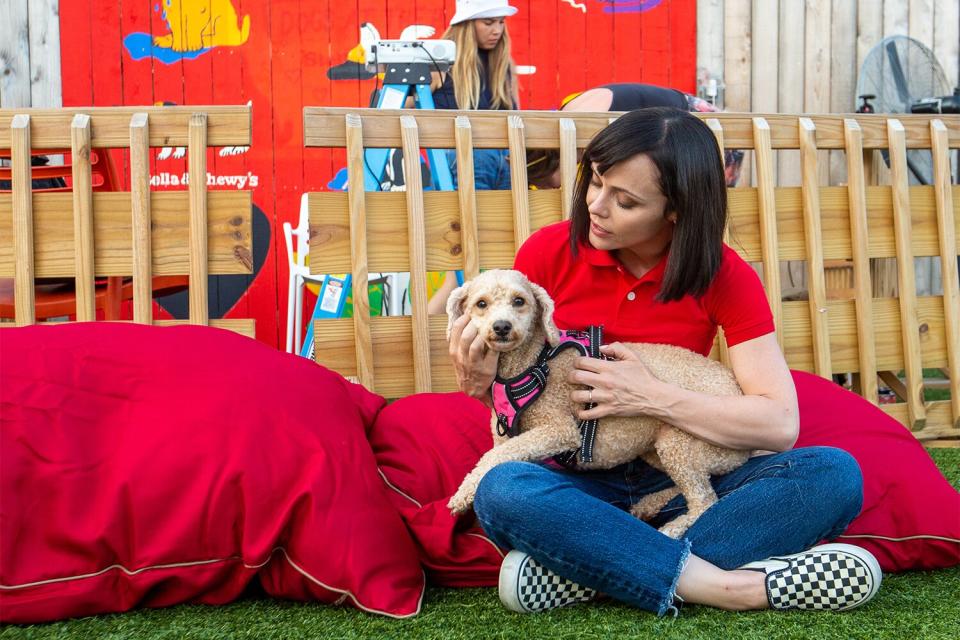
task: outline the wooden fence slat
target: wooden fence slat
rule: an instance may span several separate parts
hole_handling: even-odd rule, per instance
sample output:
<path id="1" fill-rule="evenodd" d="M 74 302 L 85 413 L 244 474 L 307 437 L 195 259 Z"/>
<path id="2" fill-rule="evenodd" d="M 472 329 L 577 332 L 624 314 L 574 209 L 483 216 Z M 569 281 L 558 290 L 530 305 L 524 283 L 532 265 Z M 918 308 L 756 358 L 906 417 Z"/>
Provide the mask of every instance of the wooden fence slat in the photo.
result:
<path id="1" fill-rule="evenodd" d="M 30 104 L 36 107 L 60 107 L 62 103 L 62 85 L 61 68 L 59 0 L 29 0 L 28 23 L 30 47 L 29 56 L 30 76 Z"/>
<path id="2" fill-rule="evenodd" d="M 96 320 L 93 217 L 91 150 L 90 146 L 91 128 L 90 117 L 85 114 L 76 114 L 71 125 L 72 175 L 74 253 L 76 266 L 75 289 L 77 321 L 84 322 Z"/>
<path id="3" fill-rule="evenodd" d="M 752 50 L 751 26 L 752 0 L 724 0 L 723 48 L 724 62 L 723 80 L 724 84 L 724 106 L 727 110 L 746 112 L 751 111 L 750 90 L 751 86 Z"/>
<path id="4" fill-rule="evenodd" d="M 951 169 L 946 128 L 941 120 L 932 120 L 931 125 L 932 152 L 934 175 L 934 185 L 941 252 L 941 273 L 946 336 L 945 336 L 950 375 L 950 392 L 953 422 L 954 427 L 960 429 L 960 278 L 958 278 L 958 252 L 954 221 L 954 205 L 951 187 Z"/>
<path id="5" fill-rule="evenodd" d="M 230 318 L 210 319 L 209 326 L 228 330 L 248 337 L 252 339 L 256 339 L 255 326 L 255 319 L 250 319 Z M 153 323 L 158 326 L 182 326 L 190 324 L 188 320 L 161 319 Z"/>
<path id="6" fill-rule="evenodd" d="M 511 179 L 511 185 L 527 185 L 526 156 L 526 150 L 523 120 L 518 116 L 509 116 L 508 121 L 508 133 Z M 527 188 L 511 188 L 511 195 L 513 204 L 514 222 L 513 226 L 514 232 L 515 250 L 518 250 L 530 235 L 530 222 L 528 192 Z"/>
<path id="7" fill-rule="evenodd" d="M 371 335 L 377 344 L 390 346 L 377 361 L 377 377 L 383 381 L 376 391 L 388 398 L 402 397 L 415 392 L 410 368 L 411 346 L 409 339 L 411 320 L 409 316 L 375 317 Z M 318 346 L 318 356 L 327 366 L 347 376 L 352 376 L 356 372 L 354 337 L 349 318 L 316 321 L 315 331 L 324 331 L 325 340 Z M 446 317 L 431 315 L 430 324 L 432 359 L 432 376 L 435 392 L 456 391 L 456 381 L 449 360 L 446 356 L 447 344 L 445 333 Z M 950 424 L 950 401 L 933 401 L 928 406 L 928 427 L 913 434 L 920 440 L 960 437 L 960 431 Z M 790 303 L 786 316 L 787 333 L 807 326 L 808 315 L 805 303 Z M 907 409 L 904 403 L 879 406 L 881 410 L 902 424 L 907 424 Z M 933 318 L 940 314 L 941 308 L 938 302 L 928 305 L 926 310 Z M 877 310 L 894 319 L 899 314 L 892 308 Z M 894 333 L 881 332 L 884 339 L 889 338 L 890 344 L 897 340 Z M 855 360 L 840 362 L 841 367 L 855 367 Z M 788 357 L 788 365 L 797 369 L 795 362 Z M 809 353 L 809 346 L 803 346 L 803 354 Z M 834 325 L 838 318 L 835 314 L 831 319 Z M 841 301 L 838 306 L 845 306 L 848 301 Z M 852 312 L 848 319 L 852 325 Z"/>
<path id="8" fill-rule="evenodd" d="M 888 134 L 890 145 L 891 184 L 898 269 L 899 303 L 901 318 L 901 329 L 905 360 L 904 368 L 906 379 L 909 425 L 912 430 L 922 429 L 926 423 L 923 393 L 923 381 L 919 340 L 919 324 L 917 320 L 917 301 L 915 287 L 914 260 L 911 245 L 911 211 L 908 188 L 908 169 L 906 161 L 905 131 L 899 120 L 891 118 L 888 122 Z"/>
<path id="9" fill-rule="evenodd" d="M 779 2 L 753 1 L 750 13 L 750 26 L 751 40 L 749 47 L 751 51 L 752 61 L 750 72 L 749 105 L 751 111 L 761 113 L 776 113 L 778 109 L 778 79 L 780 47 L 779 24 Z"/>
<path id="10" fill-rule="evenodd" d="M 376 367 L 378 372 L 390 371 L 390 380 L 377 377 L 383 385 L 393 385 L 396 379 L 402 380 L 409 393 L 413 392 L 411 321 L 409 316 L 380 316 L 371 318 L 371 335 L 374 344 L 386 347 L 377 352 Z M 834 373 L 857 371 L 857 352 L 854 304 L 852 300 L 830 301 L 831 311 L 829 317 Z M 813 372 L 813 367 L 808 305 L 804 300 L 784 304 L 784 352 L 789 368 Z M 346 375 L 354 375 L 356 364 L 356 348 L 351 319 L 318 320 L 317 326 L 326 338 L 316 347 L 324 364 Z M 900 369 L 904 360 L 900 341 L 900 319 L 896 299 L 877 300 L 872 320 L 875 324 L 878 343 L 878 367 L 888 371 Z M 920 298 L 919 316 L 930 325 L 929 340 L 922 342 L 923 357 L 932 366 L 946 366 L 945 351 L 942 337 L 944 332 L 941 300 L 935 297 Z M 446 320 L 442 315 L 430 316 L 433 381 L 434 392 L 449 391 L 451 387 L 435 376 L 438 371 L 449 372 L 444 379 L 452 382 L 452 373 L 444 335 Z M 899 403 L 904 409 L 902 422 L 906 423 L 906 404 Z M 952 428 L 948 419 L 940 428 Z M 385 392 L 378 385 L 377 392 L 393 397 Z"/>
<path id="11" fill-rule="evenodd" d="M 458 178 L 458 196 L 460 208 L 461 240 L 464 264 L 464 275 L 467 280 L 474 278 L 479 274 L 480 264 L 479 244 L 477 220 L 477 204 L 475 191 L 472 131 L 469 118 L 465 116 L 457 116 L 455 120 L 455 131 Z"/>
<path id="12" fill-rule="evenodd" d="M 34 239 L 32 197 L 31 154 L 31 119 L 29 115 L 21 114 L 14 116 L 10 125 L 10 134 L 12 142 L 11 157 L 13 204 L 14 290 L 15 320 L 18 326 L 35 324 L 34 272 Z"/>
<path id="13" fill-rule="evenodd" d="M 561 207 L 563 219 L 569 219 L 572 214 L 572 204 L 578 165 L 576 142 L 577 131 L 575 121 L 569 118 L 562 118 L 559 122 L 559 128 L 561 192 Z"/>
<path id="14" fill-rule="evenodd" d="M 305 107 L 304 112 L 304 140 L 307 147 L 344 147 L 342 120 L 346 113 L 362 113 L 365 143 L 369 147 L 399 147 L 401 143 L 397 122 L 405 110 L 362 109 L 335 107 Z M 424 148 L 453 148 L 451 120 L 458 115 L 470 116 L 475 148 L 506 148 L 509 142 L 509 130 L 504 125 L 504 113 L 495 111 L 422 110 L 417 112 L 420 142 Z M 601 130 L 621 114 L 614 112 L 582 112 L 573 117 L 570 112 L 554 111 L 523 111 L 518 117 L 522 118 L 526 147 L 540 149 L 559 149 L 557 132 L 558 120 L 566 118 L 575 118 L 577 147 L 582 149 Z M 715 118 L 724 126 L 726 148 L 734 149 L 755 149 L 753 115 L 749 113 L 711 113 L 692 114 L 702 119 Z M 771 149 L 799 149 L 797 119 L 801 114 L 790 115 L 789 109 L 779 114 L 767 114 L 763 116 L 770 128 Z M 816 127 L 819 150 L 844 149 L 843 121 L 850 115 L 809 115 Z M 887 149 L 886 117 L 876 114 L 854 114 L 862 130 L 863 148 L 868 149 Z M 906 114 L 898 115 L 906 130 L 907 149 L 930 147 L 929 116 Z M 949 143 L 952 148 L 960 147 L 960 115 L 945 114 L 940 117 L 947 126 Z M 0 110 L 0 126 L 4 122 Z"/>
<path id="15" fill-rule="evenodd" d="M 861 141 L 861 131 L 856 119 L 847 119 L 845 123 L 849 213 L 854 279 L 854 296 L 857 331 L 860 383 L 860 394 L 875 405 L 879 403 L 878 394 L 875 342 L 872 305 L 873 301 L 869 258 L 864 156 Z"/>
<path id="16" fill-rule="evenodd" d="M 407 206 L 409 255 L 411 263 L 410 274 L 410 292 L 414 357 L 413 361 L 414 369 L 415 388 L 418 393 L 431 391 L 430 360 L 427 303 L 425 230 L 423 196 L 420 169 L 420 148 L 416 118 L 409 116 L 401 116 L 400 121 L 401 128 L 404 170 L 406 185 L 405 193 Z"/>
<path id="17" fill-rule="evenodd" d="M 14 108 L 25 107 L 31 104 L 30 50 L 29 15 L 28 0 L 6 0 L 3 4 L 3 18 L 0 22 L 0 105 Z M 3 129 L 9 128 L 9 123 L 3 123 Z"/>
<path id="18" fill-rule="evenodd" d="M 319 231 L 311 236 L 311 269 L 313 273 L 338 273 L 350 271 L 348 195 L 341 192 L 319 192 L 310 196 L 311 222 Z M 372 192 L 367 194 L 369 257 L 371 271 L 408 271 L 405 213 L 389 193 Z M 476 195 L 480 249 L 484 268 L 511 268 L 514 256 L 511 194 L 505 191 L 477 191 Z M 424 193 L 426 220 L 428 271 L 463 268 L 462 261 L 451 253 L 451 226 L 459 222 L 458 199 L 456 192 L 428 191 Z M 757 206 L 757 190 L 749 188 L 728 189 L 729 220 L 733 248 L 748 262 L 761 262 L 762 253 Z M 852 258 L 848 206 L 848 187 L 820 187 L 824 260 L 848 260 Z M 776 195 L 780 260 L 803 260 L 805 256 L 803 229 L 802 196 L 800 188 L 777 188 Z M 896 256 L 889 186 L 875 186 L 866 189 L 866 206 L 870 224 L 868 247 L 870 257 Z M 933 187 L 910 187 L 914 226 L 912 239 L 914 256 L 940 256 Z M 529 194 L 532 230 L 561 220 L 560 190 L 531 190 Z M 0 276 L 13 265 L 4 256 L 0 242 Z M 0 241 L 3 232 L 3 199 L 0 195 Z M 960 185 L 952 186 L 954 202 L 960 199 Z M 35 199 L 35 211 L 42 195 L 52 196 L 57 194 L 39 194 Z M 227 192 L 214 191 L 209 195 L 231 195 Z M 960 216 L 954 221 L 960 234 Z M 155 209 L 158 194 L 154 193 L 153 200 Z"/>
<path id="19" fill-rule="evenodd" d="M 362 292 L 354 295 L 353 330 L 356 337 L 354 348 L 358 381 L 369 389 L 374 389 L 374 361 L 370 327 L 369 297 L 361 294 L 367 291 L 369 281 L 366 202 L 364 172 L 365 162 L 361 116 L 351 113 L 345 116 L 345 130 L 347 159 L 350 254 L 353 292 Z M 315 351 L 319 363 L 319 347 Z M 414 173 L 419 174 L 419 166 Z"/>
<path id="20" fill-rule="evenodd" d="M 202 113 L 196 113 L 191 116 L 189 124 L 188 163 L 190 210 L 190 233 L 189 312 L 190 324 L 208 325 L 209 321 L 208 304 L 208 249 L 207 226 L 207 116 Z"/>
<path id="21" fill-rule="evenodd" d="M 832 374 L 828 328 L 826 296 L 822 247 L 822 236 L 820 220 L 821 212 L 819 196 L 819 174 L 815 126 L 809 118 L 800 118 L 798 122 L 800 129 L 800 140 L 804 226 L 804 234 L 806 239 L 808 300 L 810 308 L 810 312 L 815 370 L 818 375 L 830 379 Z"/>
<path id="22" fill-rule="evenodd" d="M 197 107 L 185 106 L 153 107 L 93 107 L 50 109 L 0 109 L 0 149 L 10 148 L 9 128 L 11 119 L 18 113 L 28 113 L 32 121 L 33 134 L 31 141 L 34 149 L 52 149 L 69 148 L 71 140 L 70 126 L 74 116 L 80 112 L 91 117 L 91 144 L 93 148 L 126 148 L 129 144 L 129 122 L 134 113 L 147 112 L 150 118 L 150 145 L 154 147 L 185 146 L 189 143 L 188 124 Z M 214 146 L 250 145 L 252 136 L 250 106 L 203 106 L 208 121 L 207 126 L 208 133 L 207 144 Z"/>
<path id="23" fill-rule="evenodd" d="M 708 118 L 705 123 L 711 130 L 716 140 L 721 163 L 725 162 L 724 134 L 722 124 L 715 118 Z M 717 329 L 717 341 L 720 361 L 727 366 L 731 366 L 729 350 L 722 326 Z M 730 225 L 729 216 L 725 224 L 723 236 L 724 243 L 730 245 Z"/>
<path id="24" fill-rule="evenodd" d="M 756 148 L 755 154 L 757 175 L 757 185 L 764 282 L 769 303 L 772 311 L 779 344 L 783 347 L 782 324 L 782 299 L 780 277 L 776 201 L 774 186 L 773 159 L 770 143 L 770 127 L 764 118 L 758 116 L 754 121 L 754 136 Z"/>
<path id="25" fill-rule="evenodd" d="M 244 215 L 252 206 L 251 191 L 219 190 L 208 192 L 209 242 L 210 273 L 218 275 L 252 273 L 251 217 Z M 76 274 L 72 233 L 62 232 L 73 227 L 72 193 L 33 193 L 34 278 L 74 278 Z M 95 192 L 93 196 L 95 247 L 94 263 L 97 277 L 128 276 L 133 273 L 131 212 L 131 194 L 127 192 Z M 189 217 L 185 213 L 189 208 L 189 193 L 185 191 L 155 191 L 150 194 L 152 226 L 152 267 L 154 276 L 188 275 L 189 271 Z M 12 194 L 0 194 L 0 277 L 14 277 L 16 261 L 13 250 Z M 350 271 L 348 262 L 342 269 L 328 273 Z"/>
<path id="26" fill-rule="evenodd" d="M 133 275 L 133 319 L 135 323 L 152 324 L 152 290 L 151 235 L 149 139 L 149 115 L 145 113 L 137 113 L 132 116 L 130 124 L 131 201 Z"/>

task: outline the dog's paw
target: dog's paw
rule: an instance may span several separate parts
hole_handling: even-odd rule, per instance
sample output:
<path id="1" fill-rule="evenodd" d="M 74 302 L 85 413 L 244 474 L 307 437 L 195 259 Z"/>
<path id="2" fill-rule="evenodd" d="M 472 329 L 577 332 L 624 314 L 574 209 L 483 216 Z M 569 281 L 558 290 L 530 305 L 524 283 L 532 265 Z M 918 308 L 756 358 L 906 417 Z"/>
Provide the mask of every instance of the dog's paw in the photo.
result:
<path id="1" fill-rule="evenodd" d="M 659 511 L 659 509 L 650 509 L 651 505 L 646 501 L 642 501 L 633 505 L 630 509 L 630 513 L 636 518 L 643 521 L 648 521 L 654 517 Z"/>
<path id="2" fill-rule="evenodd" d="M 659 531 L 668 537 L 680 540 L 693 522 L 693 519 L 689 518 L 688 515 L 683 515 L 662 526 Z"/>
<path id="3" fill-rule="evenodd" d="M 453 515 L 459 515 L 468 512 L 473 504 L 472 495 L 468 497 L 465 492 L 459 491 L 448 501 L 447 506 Z"/>
<path id="4" fill-rule="evenodd" d="M 456 492 L 448 502 L 447 506 L 454 515 L 464 513 L 472 508 L 477 489 L 479 484 L 479 479 L 483 476 L 471 471 L 464 480 Z"/>
<path id="5" fill-rule="evenodd" d="M 669 501 L 680 493 L 676 487 L 670 487 L 670 488 L 648 495 L 632 506 L 630 511 L 633 516 L 641 520 L 648 521 L 657 515 Z"/>

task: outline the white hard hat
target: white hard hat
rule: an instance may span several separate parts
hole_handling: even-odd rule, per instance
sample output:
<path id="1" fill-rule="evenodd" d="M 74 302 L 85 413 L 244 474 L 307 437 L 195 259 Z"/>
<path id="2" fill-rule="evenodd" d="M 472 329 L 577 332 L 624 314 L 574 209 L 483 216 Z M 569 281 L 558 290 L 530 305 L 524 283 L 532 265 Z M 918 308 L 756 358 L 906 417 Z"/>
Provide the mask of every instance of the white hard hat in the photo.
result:
<path id="1" fill-rule="evenodd" d="M 457 0 L 455 14 L 451 20 L 449 25 L 454 25 L 469 20 L 488 18 L 506 17 L 514 15 L 518 10 L 508 4 L 507 0 Z"/>

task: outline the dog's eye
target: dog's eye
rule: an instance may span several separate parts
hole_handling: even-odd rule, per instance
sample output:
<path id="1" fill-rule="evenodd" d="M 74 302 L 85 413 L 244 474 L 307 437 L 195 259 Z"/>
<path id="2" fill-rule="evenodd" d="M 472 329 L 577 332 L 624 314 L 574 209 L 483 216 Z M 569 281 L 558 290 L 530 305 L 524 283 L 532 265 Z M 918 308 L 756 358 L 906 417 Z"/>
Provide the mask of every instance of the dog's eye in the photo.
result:
<path id="1" fill-rule="evenodd" d="M 513 299 L 512 303 L 514 307 L 520 307 L 525 306 L 526 302 L 524 298 L 518 296 Z"/>
<path id="2" fill-rule="evenodd" d="M 480 309 L 485 309 L 487 306 L 487 302 L 484 300 L 480 300 L 476 302 L 476 307 Z"/>

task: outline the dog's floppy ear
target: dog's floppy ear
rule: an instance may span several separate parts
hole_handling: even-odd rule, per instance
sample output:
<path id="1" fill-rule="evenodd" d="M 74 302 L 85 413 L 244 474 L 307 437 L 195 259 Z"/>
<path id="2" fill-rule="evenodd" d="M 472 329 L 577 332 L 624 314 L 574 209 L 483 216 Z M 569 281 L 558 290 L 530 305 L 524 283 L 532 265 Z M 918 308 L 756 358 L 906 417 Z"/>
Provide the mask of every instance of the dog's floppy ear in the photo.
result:
<path id="1" fill-rule="evenodd" d="M 453 290 L 448 297 L 446 305 L 446 311 L 448 316 L 447 333 L 447 340 L 449 341 L 453 323 L 464 313 L 464 305 L 468 293 L 469 283 L 465 284 Z"/>
<path id="2" fill-rule="evenodd" d="M 553 321 L 554 306 L 554 302 L 545 289 L 530 281 L 530 286 L 537 301 L 539 307 L 540 321 L 547 340 L 550 346 L 556 346 L 559 342 L 559 332 Z"/>

